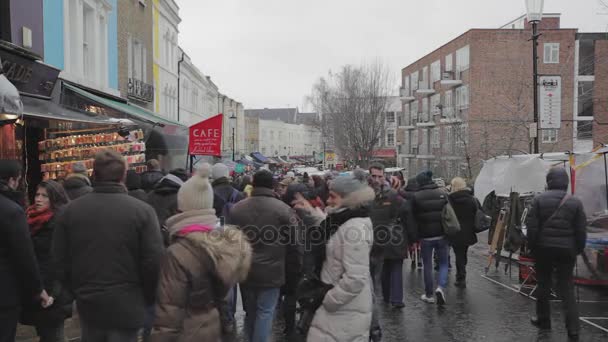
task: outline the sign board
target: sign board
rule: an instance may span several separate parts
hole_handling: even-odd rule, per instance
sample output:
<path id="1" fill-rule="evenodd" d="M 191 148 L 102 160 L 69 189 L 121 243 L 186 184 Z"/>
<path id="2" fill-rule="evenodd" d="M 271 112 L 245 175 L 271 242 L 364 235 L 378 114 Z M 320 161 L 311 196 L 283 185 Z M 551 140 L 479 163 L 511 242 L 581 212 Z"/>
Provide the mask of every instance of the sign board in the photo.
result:
<path id="1" fill-rule="evenodd" d="M 15 51 L 9 49 L 0 44 L 0 64 L 1 70 L 9 81 L 18 89 L 20 93 L 50 98 L 54 86 L 57 80 L 60 70 L 40 62 L 29 59 Z"/>
<path id="2" fill-rule="evenodd" d="M 189 128 L 189 154 L 192 155 L 202 156 L 206 155 L 211 156 L 221 156 L 222 131 L 223 115 L 221 113 L 215 116 L 194 125 Z"/>
<path id="3" fill-rule="evenodd" d="M 535 122 L 529 124 L 529 138 L 537 138 L 538 133 L 537 130 L 537 123 Z"/>
<path id="4" fill-rule="evenodd" d="M 561 76 L 541 76 L 539 79 L 539 109 L 540 129 L 559 129 L 561 126 Z"/>

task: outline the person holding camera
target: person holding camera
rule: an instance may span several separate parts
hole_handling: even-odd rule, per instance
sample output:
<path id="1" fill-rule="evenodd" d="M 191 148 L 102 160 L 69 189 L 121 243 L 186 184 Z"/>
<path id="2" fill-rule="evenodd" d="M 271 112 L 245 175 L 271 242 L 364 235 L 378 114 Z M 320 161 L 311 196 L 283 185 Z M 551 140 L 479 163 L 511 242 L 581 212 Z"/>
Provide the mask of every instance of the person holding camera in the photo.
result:
<path id="1" fill-rule="evenodd" d="M 303 308 L 302 317 L 298 323 L 299 334 L 307 334 L 307 341 L 348 341 L 369 339 L 372 316 L 372 287 L 369 269 L 369 254 L 372 246 L 373 232 L 368 203 L 374 199 L 374 191 L 367 185 L 366 174 L 356 171 L 352 176 L 337 177 L 331 184 L 328 202 L 327 214 L 312 206 L 302 195 L 297 195 L 294 206 L 304 219 L 307 227 L 303 272 L 303 278 L 298 287 L 298 300 Z"/>

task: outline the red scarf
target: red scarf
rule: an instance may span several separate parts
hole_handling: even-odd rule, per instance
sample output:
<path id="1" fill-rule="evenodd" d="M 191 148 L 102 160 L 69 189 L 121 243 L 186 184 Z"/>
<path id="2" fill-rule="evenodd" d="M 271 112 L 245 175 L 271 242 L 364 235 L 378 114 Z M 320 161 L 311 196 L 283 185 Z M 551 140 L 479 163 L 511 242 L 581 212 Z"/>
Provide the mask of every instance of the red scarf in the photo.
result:
<path id="1" fill-rule="evenodd" d="M 30 228 L 30 232 L 32 236 L 36 234 L 54 215 L 50 208 L 42 210 L 37 210 L 33 204 L 26 211 L 27 218 L 27 222 Z"/>

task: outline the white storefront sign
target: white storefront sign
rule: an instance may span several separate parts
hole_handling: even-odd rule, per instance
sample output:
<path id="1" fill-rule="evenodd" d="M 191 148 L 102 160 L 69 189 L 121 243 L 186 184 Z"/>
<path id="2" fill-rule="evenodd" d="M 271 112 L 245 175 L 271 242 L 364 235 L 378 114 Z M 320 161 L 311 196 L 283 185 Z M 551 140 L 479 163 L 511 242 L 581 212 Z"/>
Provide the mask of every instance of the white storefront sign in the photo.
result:
<path id="1" fill-rule="evenodd" d="M 561 76 L 541 76 L 539 79 L 539 105 L 540 129 L 559 129 L 561 126 Z"/>

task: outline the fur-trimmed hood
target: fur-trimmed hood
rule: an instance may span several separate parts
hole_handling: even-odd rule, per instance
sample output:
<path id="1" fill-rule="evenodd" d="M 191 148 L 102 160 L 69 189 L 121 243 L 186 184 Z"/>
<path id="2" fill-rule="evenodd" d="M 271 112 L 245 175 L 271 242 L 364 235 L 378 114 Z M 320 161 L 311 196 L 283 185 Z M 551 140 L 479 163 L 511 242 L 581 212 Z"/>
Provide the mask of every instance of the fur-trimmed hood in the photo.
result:
<path id="1" fill-rule="evenodd" d="M 236 226 L 226 226 L 223 228 L 205 232 L 199 231 L 190 233 L 180 238 L 188 239 L 195 247 L 204 249 L 215 265 L 215 268 L 220 279 L 226 284 L 232 284 L 244 281 L 248 274 L 251 265 L 252 249 L 244 234 Z"/>
<path id="2" fill-rule="evenodd" d="M 368 205 L 373 201 L 375 197 L 375 193 L 373 189 L 369 186 L 365 186 L 365 187 L 350 193 L 346 195 L 343 199 L 342 207 L 345 207 L 351 209 L 356 209 Z"/>

